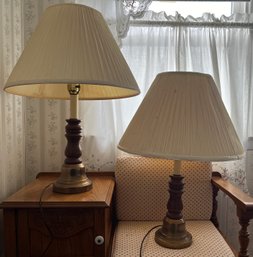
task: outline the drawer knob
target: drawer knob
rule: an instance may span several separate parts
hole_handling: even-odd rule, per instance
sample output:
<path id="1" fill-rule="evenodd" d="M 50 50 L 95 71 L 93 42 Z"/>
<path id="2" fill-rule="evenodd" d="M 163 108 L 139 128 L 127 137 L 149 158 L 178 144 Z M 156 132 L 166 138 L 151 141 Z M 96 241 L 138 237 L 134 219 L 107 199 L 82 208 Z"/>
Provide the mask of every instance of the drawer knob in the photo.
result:
<path id="1" fill-rule="evenodd" d="M 95 239 L 96 246 L 97 245 L 102 245 L 104 242 L 104 237 L 102 236 L 97 236 Z"/>

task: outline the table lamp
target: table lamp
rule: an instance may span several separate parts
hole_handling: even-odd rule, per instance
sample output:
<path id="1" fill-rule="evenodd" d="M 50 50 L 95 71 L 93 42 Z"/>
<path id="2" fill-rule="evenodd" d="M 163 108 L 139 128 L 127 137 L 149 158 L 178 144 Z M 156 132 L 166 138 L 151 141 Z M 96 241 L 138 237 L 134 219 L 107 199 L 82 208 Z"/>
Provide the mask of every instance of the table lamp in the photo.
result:
<path id="1" fill-rule="evenodd" d="M 86 100 L 114 99 L 134 96 L 139 94 L 139 88 L 126 62 L 105 21 L 100 13 L 94 9 L 83 5 L 71 4 L 61 4 L 48 7 L 31 37 L 6 83 L 4 90 L 9 93 L 25 96 L 41 98 L 66 99 L 70 99 L 70 119 L 67 120 L 66 131 L 67 144 L 65 152 L 66 157 L 62 168 L 61 175 L 54 184 L 53 188 L 54 192 L 63 193 L 78 193 L 90 190 L 92 186 L 92 181 L 85 175 L 85 168 L 81 158 L 82 153 L 79 145 L 81 137 L 81 130 L 80 121 L 78 118 L 78 99 Z"/>
<path id="2" fill-rule="evenodd" d="M 170 195 L 167 206 L 168 210 L 164 219 L 162 227 L 155 232 L 155 242 L 164 247 L 176 249 L 182 249 L 190 246 L 192 242 L 192 236 L 186 229 L 185 222 L 182 214 L 183 206 L 182 202 L 183 184 L 183 177 L 180 173 L 181 160 L 196 161 L 226 161 L 240 158 L 243 154 L 243 148 L 220 96 L 214 81 L 210 75 L 190 72 L 165 72 L 157 75 L 155 79 L 141 104 L 122 137 L 119 143 L 118 148 L 126 152 L 143 156 L 168 159 L 174 160 L 174 171 L 172 176 L 170 176 L 169 189 Z"/>

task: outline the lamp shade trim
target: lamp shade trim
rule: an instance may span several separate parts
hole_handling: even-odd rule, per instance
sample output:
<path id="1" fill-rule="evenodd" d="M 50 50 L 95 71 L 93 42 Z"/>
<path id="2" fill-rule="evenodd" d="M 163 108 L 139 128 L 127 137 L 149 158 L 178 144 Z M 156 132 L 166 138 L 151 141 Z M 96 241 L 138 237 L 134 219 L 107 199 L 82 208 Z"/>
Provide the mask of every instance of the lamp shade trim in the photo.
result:
<path id="1" fill-rule="evenodd" d="M 26 96 L 38 98 L 57 99 L 69 99 L 69 93 L 67 89 L 67 84 L 80 84 L 80 88 L 79 97 L 80 100 L 95 100 L 112 99 L 116 99 L 128 97 L 132 97 L 138 95 L 141 91 L 137 88 L 133 88 L 125 87 L 114 82 L 94 81 L 87 81 L 84 83 L 79 81 L 67 80 L 59 82 L 60 80 L 51 81 L 44 81 L 43 83 L 39 81 L 16 81 L 15 85 L 10 85 L 6 82 L 5 90 L 6 92 L 22 96 Z"/>
<path id="2" fill-rule="evenodd" d="M 207 161 L 205 162 L 211 161 L 216 162 L 223 161 L 238 160 L 244 157 L 244 153 L 240 154 L 242 155 L 224 156 L 223 157 L 217 156 L 198 156 L 182 155 L 174 154 L 176 155 L 170 154 L 163 154 L 153 153 L 147 152 L 149 153 L 142 152 L 141 154 L 133 151 L 129 151 L 128 149 L 125 149 L 119 145 L 118 144 L 118 148 L 123 151 L 127 153 L 136 155 L 140 155 L 144 157 L 152 158 L 165 159 L 172 160 L 191 161 Z"/>

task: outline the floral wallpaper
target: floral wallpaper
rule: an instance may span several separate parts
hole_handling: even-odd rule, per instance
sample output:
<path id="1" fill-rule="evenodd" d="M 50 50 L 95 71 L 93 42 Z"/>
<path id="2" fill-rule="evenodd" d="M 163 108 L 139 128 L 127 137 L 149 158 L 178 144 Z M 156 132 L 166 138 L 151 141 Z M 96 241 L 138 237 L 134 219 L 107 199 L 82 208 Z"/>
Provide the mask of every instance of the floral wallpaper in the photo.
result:
<path id="1" fill-rule="evenodd" d="M 2 91 L 6 81 L 12 69 L 21 53 L 23 48 L 22 19 L 22 1 L 16 0 L 12 2 L 10 1 L 0 1 L 0 15 L 2 24 L 0 38 L 0 56 L 2 62 L 0 68 L 0 85 L 1 89 L 0 96 L 0 110 L 1 108 L 0 122 L 1 126 L 0 131 L 0 148 L 1 152 L 0 159 L 0 199 L 3 199 L 7 195 L 16 190 L 24 184 L 25 165 L 24 154 L 25 145 L 24 136 L 24 110 L 23 103 L 24 101 L 21 97 L 10 95 Z"/>
<path id="2" fill-rule="evenodd" d="M 0 202 L 8 196 L 16 191 L 25 184 L 25 161 L 24 154 L 25 148 L 24 125 L 24 100 L 20 97 L 8 94 L 3 91 L 5 83 L 10 73 L 22 51 L 23 47 L 23 39 L 22 4 L 22 0 L 17 0 L 13 1 L 0 1 L 0 62 L 1 60 L 0 70 L 0 132 Z M 2 253 L 3 236 L 2 233 L 2 213 L 0 210 L 0 256 Z"/>

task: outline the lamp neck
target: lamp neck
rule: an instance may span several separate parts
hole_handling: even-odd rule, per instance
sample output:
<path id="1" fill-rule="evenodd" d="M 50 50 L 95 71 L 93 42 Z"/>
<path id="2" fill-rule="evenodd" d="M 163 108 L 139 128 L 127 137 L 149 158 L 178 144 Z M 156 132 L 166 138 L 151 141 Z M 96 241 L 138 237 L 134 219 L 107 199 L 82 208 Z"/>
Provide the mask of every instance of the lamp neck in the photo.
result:
<path id="1" fill-rule="evenodd" d="M 73 119 L 77 119 L 78 117 L 78 101 L 80 89 L 80 85 L 78 84 L 68 84 L 68 89 L 70 96 L 70 118 Z"/>
<path id="2" fill-rule="evenodd" d="M 181 161 L 179 160 L 175 160 L 174 163 L 174 174 L 176 175 L 180 175 L 181 171 Z"/>

